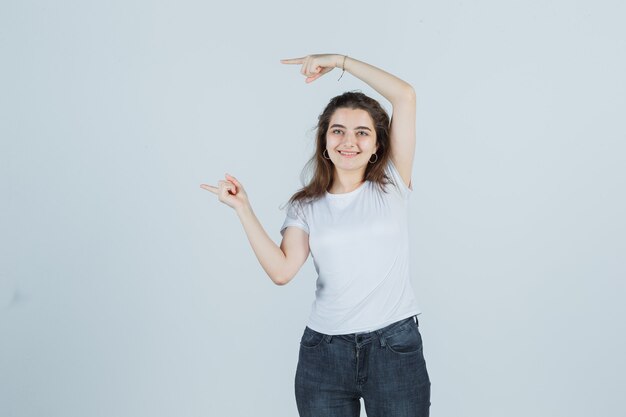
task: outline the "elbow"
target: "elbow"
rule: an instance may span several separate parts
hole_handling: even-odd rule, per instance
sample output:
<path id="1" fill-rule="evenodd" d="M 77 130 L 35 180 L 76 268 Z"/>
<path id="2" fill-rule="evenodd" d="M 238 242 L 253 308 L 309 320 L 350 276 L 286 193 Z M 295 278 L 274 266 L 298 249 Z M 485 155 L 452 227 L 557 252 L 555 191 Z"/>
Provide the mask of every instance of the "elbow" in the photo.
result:
<path id="1" fill-rule="evenodd" d="M 279 286 L 283 286 L 290 282 L 293 277 L 292 273 L 288 267 L 286 263 L 283 263 L 277 270 L 273 271 L 273 273 L 270 277 L 275 285 Z"/>
<path id="2" fill-rule="evenodd" d="M 290 280 L 280 279 L 276 279 L 272 281 L 278 286 L 282 286 L 286 285 L 289 281 Z"/>
<path id="3" fill-rule="evenodd" d="M 291 278 L 280 276 L 282 277 L 278 277 L 272 278 L 273 283 L 278 286 L 283 286 L 287 284 L 291 281 Z"/>
<path id="4" fill-rule="evenodd" d="M 416 98 L 416 93 L 414 88 L 409 84 L 408 83 L 404 89 L 403 95 L 406 99 L 411 100 L 415 100 Z"/>
<path id="5" fill-rule="evenodd" d="M 393 99 L 390 100 L 393 106 L 400 105 L 406 103 L 415 103 L 416 99 L 416 93 L 413 87 L 409 84 L 405 84 L 396 94 Z"/>

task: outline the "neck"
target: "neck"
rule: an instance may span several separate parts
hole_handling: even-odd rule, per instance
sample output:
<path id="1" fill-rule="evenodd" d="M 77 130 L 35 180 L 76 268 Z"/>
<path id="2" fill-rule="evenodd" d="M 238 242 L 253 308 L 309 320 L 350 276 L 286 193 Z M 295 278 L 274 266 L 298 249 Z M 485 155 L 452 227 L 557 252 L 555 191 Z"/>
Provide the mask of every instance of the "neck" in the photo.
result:
<path id="1" fill-rule="evenodd" d="M 332 184 L 330 188 L 330 193 L 345 193 L 350 192 L 354 190 L 360 186 L 364 181 L 364 172 L 356 171 L 345 171 L 343 172 L 339 171 L 335 171 L 335 176 Z"/>

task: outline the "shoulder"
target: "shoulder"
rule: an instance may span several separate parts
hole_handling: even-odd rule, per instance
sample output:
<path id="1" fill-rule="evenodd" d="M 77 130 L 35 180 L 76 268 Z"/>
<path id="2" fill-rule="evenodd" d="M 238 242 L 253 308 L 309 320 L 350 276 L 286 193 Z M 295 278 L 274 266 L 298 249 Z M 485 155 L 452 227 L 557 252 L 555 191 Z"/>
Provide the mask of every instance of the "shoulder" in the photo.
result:
<path id="1" fill-rule="evenodd" d="M 315 200 L 308 199 L 298 198 L 300 199 L 295 199 L 287 201 L 280 209 L 282 210 L 286 210 L 288 214 L 296 214 L 304 216 L 306 212 L 312 208 L 321 198 L 313 199 Z"/>
<path id="2" fill-rule="evenodd" d="M 396 190 L 404 197 L 408 197 L 413 191 L 410 187 L 410 178 L 408 187 L 407 184 L 399 171 L 392 158 L 389 158 L 385 166 L 385 173 L 387 177 L 391 182 Z"/>

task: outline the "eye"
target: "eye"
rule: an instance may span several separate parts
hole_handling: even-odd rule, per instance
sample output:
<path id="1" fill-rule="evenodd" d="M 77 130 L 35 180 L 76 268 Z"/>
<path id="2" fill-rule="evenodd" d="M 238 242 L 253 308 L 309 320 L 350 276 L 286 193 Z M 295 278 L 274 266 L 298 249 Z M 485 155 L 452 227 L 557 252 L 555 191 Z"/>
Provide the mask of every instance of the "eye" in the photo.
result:
<path id="1" fill-rule="evenodd" d="M 365 131 L 360 131 L 357 133 L 363 133 L 363 136 L 367 136 L 369 134 Z"/>
<path id="2" fill-rule="evenodd" d="M 336 129 L 332 130 L 332 132 L 333 134 L 337 134 L 341 133 L 341 130 L 337 129 Z"/>

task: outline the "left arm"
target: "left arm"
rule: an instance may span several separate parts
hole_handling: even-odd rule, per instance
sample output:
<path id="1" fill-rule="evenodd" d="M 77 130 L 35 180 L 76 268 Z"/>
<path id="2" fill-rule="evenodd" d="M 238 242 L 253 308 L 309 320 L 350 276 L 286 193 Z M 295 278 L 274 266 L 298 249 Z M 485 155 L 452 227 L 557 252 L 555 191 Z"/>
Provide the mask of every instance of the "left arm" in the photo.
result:
<path id="1" fill-rule="evenodd" d="M 320 55 L 310 55 L 306 57 L 280 61 L 287 64 L 302 64 L 301 73 L 307 77 L 306 82 L 311 82 L 335 68 L 343 68 L 348 72 L 366 83 L 389 101 L 392 105 L 392 114 L 390 130 L 390 139 L 391 145 L 390 156 L 393 162 L 407 186 L 412 189 L 411 184 L 411 175 L 416 143 L 416 95 L 412 86 L 399 78 L 381 69 L 348 56 L 341 55 L 335 54 L 324 54 Z"/>

